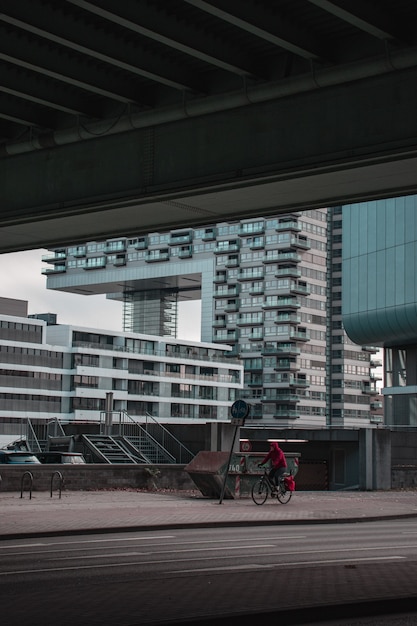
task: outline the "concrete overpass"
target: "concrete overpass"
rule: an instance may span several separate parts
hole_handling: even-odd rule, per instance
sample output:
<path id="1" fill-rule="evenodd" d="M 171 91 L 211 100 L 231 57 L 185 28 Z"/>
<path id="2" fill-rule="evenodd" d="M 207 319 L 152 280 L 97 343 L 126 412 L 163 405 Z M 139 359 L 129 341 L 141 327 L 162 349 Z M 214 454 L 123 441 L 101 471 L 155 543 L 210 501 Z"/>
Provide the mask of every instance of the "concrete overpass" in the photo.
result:
<path id="1" fill-rule="evenodd" d="M 369 0 L 185 0 L 126 0 L 116 3 L 111 0 L 0 0 L 0 252 L 14 251 L 228 220 L 417 192 L 417 31 L 417 3 L 413 0 L 387 0 L 376 3 Z"/>

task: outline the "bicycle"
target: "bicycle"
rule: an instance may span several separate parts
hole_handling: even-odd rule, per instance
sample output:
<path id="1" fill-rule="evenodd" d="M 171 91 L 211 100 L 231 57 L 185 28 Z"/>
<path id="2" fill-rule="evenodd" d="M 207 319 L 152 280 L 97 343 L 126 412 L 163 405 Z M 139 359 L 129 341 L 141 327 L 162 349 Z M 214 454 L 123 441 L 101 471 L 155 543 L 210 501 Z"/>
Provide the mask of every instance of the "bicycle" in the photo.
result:
<path id="1" fill-rule="evenodd" d="M 268 497 L 268 495 L 272 498 L 276 497 L 280 503 L 285 504 L 289 502 L 292 496 L 292 491 L 286 489 L 284 478 L 290 475 L 289 473 L 285 473 L 279 478 L 277 487 L 271 480 L 268 474 L 268 470 L 264 468 L 264 473 L 262 477 L 253 484 L 251 493 L 254 503 L 258 505 L 264 504 Z"/>

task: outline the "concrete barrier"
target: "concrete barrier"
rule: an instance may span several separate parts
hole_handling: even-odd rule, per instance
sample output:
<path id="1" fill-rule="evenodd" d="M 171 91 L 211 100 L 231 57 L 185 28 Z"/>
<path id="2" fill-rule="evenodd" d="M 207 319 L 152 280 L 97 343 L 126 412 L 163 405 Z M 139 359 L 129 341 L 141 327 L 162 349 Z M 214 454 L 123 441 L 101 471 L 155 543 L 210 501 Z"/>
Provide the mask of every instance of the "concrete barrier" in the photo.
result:
<path id="1" fill-rule="evenodd" d="M 62 475 L 63 483 L 62 488 L 69 490 L 84 490 L 117 489 L 130 488 L 156 490 L 158 489 L 195 490 L 195 486 L 188 473 L 184 471 L 184 465 L 163 464 L 159 465 L 135 464 L 67 464 L 46 464 L 38 465 L 28 465 L 0 466 L 0 491 L 20 491 L 23 483 L 24 491 L 29 490 L 29 483 L 32 482 L 32 491 L 50 491 L 52 481 L 54 490 L 58 489 L 60 480 L 57 471 Z M 26 473 L 30 472 L 31 477 Z"/>

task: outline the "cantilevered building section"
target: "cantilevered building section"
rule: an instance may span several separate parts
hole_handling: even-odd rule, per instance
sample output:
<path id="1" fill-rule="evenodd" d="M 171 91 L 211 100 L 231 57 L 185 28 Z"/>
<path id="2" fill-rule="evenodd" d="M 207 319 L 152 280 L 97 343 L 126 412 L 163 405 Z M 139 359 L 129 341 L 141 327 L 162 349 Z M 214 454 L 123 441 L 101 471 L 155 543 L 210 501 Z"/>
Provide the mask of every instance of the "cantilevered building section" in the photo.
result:
<path id="1" fill-rule="evenodd" d="M 244 396 L 251 406 L 250 420 L 255 424 L 311 428 L 371 426 L 382 418 L 372 416 L 371 401 L 377 390 L 372 374 L 370 357 L 376 350 L 355 345 L 344 332 L 341 307 L 342 273 L 342 209 L 321 209 L 271 217 L 217 224 L 143 236 L 133 236 L 54 250 L 48 257 L 47 288 L 91 295 L 101 293 L 124 302 L 124 330 L 171 335 L 176 332 L 176 308 L 181 301 L 201 299 L 201 341 L 232 345 L 230 356 L 239 357 L 244 364 L 245 380 Z"/>
<path id="2" fill-rule="evenodd" d="M 350 235 L 343 250 L 344 278 L 343 319 L 352 341 L 369 341 L 384 348 L 384 402 L 385 422 L 389 427 L 417 428 L 417 196 L 408 196 L 351 205 L 343 208 L 343 220 Z"/>

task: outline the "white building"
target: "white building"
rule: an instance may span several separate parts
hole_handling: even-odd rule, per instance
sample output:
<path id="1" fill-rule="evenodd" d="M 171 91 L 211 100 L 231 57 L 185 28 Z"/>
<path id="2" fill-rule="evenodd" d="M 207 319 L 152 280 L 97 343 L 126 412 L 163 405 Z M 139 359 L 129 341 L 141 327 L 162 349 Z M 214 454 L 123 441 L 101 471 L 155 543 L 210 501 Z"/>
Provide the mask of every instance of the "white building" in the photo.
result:
<path id="1" fill-rule="evenodd" d="M 46 321 L 27 316 L 27 301 L 0 298 L 0 433 L 17 432 L 19 423 L 28 418 L 32 420 L 58 418 L 63 421 L 96 422 L 102 420 L 111 397 L 113 411 L 125 412 L 137 421 L 144 421 L 150 414 L 163 423 L 192 423 L 230 420 L 230 408 L 233 402 L 243 394 L 243 364 L 225 355 L 232 350 L 230 346 L 160 337 L 130 332 L 116 332 L 58 324 L 48 325 Z"/>

